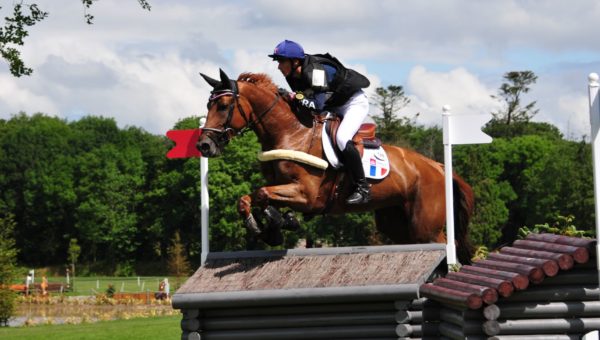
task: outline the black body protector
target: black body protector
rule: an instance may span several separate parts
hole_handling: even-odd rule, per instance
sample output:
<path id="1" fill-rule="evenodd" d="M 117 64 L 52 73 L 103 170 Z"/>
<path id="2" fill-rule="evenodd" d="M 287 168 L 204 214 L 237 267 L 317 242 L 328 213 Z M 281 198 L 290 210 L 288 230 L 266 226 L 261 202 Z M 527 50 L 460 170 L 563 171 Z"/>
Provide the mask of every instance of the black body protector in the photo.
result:
<path id="1" fill-rule="evenodd" d="M 301 91 L 306 95 L 317 99 L 320 95 L 323 102 L 320 106 L 326 111 L 344 104 L 358 91 L 369 86 L 370 82 L 366 77 L 354 70 L 346 68 L 339 60 L 327 53 L 327 54 L 306 55 L 304 61 L 300 78 L 295 78 L 291 75 L 285 78 L 291 89 L 296 92 Z M 346 204 L 360 204 L 368 202 L 370 198 L 370 187 L 366 180 L 360 155 L 353 142 L 349 141 L 342 153 L 346 165 L 354 183 L 354 190 L 346 200 Z M 325 65 L 333 67 L 335 72 L 326 69 Z"/>

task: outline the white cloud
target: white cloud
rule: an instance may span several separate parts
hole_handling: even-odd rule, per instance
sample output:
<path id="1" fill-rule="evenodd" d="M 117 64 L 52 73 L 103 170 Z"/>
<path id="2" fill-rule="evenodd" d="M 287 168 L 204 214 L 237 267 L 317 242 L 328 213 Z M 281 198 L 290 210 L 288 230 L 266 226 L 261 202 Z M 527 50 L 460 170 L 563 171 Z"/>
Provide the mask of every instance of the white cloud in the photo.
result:
<path id="1" fill-rule="evenodd" d="M 593 34 L 600 11 L 600 3 L 594 0 L 567 2 L 557 0 L 482 2 L 466 0 L 399 1 L 381 0 L 378 5 L 358 0 L 333 1 L 307 0 L 300 3 L 286 3 L 283 11 L 280 1 L 268 0 L 212 2 L 207 0 L 151 0 L 152 12 L 143 11 L 135 0 L 106 0 L 95 2 L 90 11 L 95 17 L 95 25 L 85 25 L 82 3 L 70 0 L 39 0 L 40 7 L 50 12 L 50 16 L 32 28 L 23 51 L 25 62 L 34 69 L 33 77 L 17 79 L 10 76 L 4 64 L 0 69 L 0 119 L 22 110 L 32 113 L 39 111 L 74 119 L 85 113 L 114 117 L 120 125 L 137 125 L 156 133 L 163 133 L 182 117 L 202 112 L 209 90 L 197 72 L 217 76 L 219 67 L 225 69 L 232 78 L 245 71 L 268 73 L 279 86 L 286 87 L 286 82 L 266 55 L 283 39 L 298 40 L 309 53 L 330 52 L 349 66 L 368 76 L 373 85 L 367 91 L 372 93 L 376 87 L 391 84 L 403 85 L 413 101 L 407 111 L 421 112 L 420 124 L 439 124 L 442 104 L 451 104 L 456 113 L 484 112 L 493 109 L 496 104 L 489 96 L 496 93 L 505 72 L 516 70 L 533 70 L 540 78 L 528 97 L 539 102 L 540 113 L 536 119 L 551 122 L 566 133 L 588 134 L 586 124 L 585 78 L 590 71 L 600 71 L 600 35 Z M 6 15 L 7 5 L 0 14 Z"/>
<path id="2" fill-rule="evenodd" d="M 411 118 L 415 113 L 420 113 L 420 121 L 427 124 L 441 125 L 441 114 L 443 105 L 450 105 L 454 114 L 477 114 L 488 113 L 498 108 L 498 102 L 490 97 L 494 90 L 487 87 L 474 75 L 463 68 L 454 69 L 448 72 L 436 72 L 427 70 L 424 66 L 416 66 L 410 73 L 406 90 L 411 100 L 405 111 Z"/>

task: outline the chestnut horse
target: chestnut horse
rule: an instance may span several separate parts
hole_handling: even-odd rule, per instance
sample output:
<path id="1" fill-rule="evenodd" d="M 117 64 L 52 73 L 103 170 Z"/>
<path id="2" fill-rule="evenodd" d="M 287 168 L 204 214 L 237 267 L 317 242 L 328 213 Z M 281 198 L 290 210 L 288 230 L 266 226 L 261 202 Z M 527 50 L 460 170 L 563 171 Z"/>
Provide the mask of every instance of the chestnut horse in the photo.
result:
<path id="1" fill-rule="evenodd" d="M 245 227 L 272 246 L 282 242 L 280 226 L 298 226 L 291 212 L 282 217 L 276 209 L 286 207 L 309 216 L 326 213 L 337 214 L 356 212 L 374 211 L 377 229 L 396 243 L 414 243 L 445 242 L 445 190 L 443 165 L 413 151 L 395 146 L 383 145 L 390 161 L 390 174 L 381 180 L 368 180 L 371 185 L 371 199 L 367 204 L 347 205 L 344 200 L 351 192 L 352 183 L 331 166 L 325 169 L 302 163 L 292 159 L 278 159 L 261 162 L 261 170 L 268 184 L 239 199 L 238 210 L 245 222 Z M 205 157 L 219 156 L 230 139 L 251 129 L 257 136 L 263 152 L 278 149 L 295 150 L 324 159 L 324 153 L 321 141 L 323 117 L 293 112 L 288 102 L 279 95 L 277 87 L 266 74 L 242 73 L 236 81 L 231 81 L 221 69 L 219 81 L 202 74 L 203 78 L 213 87 L 209 101 L 207 118 L 196 146 Z M 467 236 L 467 226 L 473 210 L 473 194 L 470 186 L 454 173 L 453 178 L 454 210 L 458 257 L 461 263 L 469 263 L 473 252 Z M 262 211 L 266 216 L 268 226 L 263 226 L 259 215 Z"/>

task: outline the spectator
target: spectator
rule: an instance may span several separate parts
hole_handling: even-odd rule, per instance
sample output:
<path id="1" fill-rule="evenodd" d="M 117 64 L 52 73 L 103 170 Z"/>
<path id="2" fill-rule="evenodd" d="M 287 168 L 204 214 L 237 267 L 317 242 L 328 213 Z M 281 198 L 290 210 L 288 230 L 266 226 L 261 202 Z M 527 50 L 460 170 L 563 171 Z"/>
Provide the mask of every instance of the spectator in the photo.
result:
<path id="1" fill-rule="evenodd" d="M 41 288 L 42 290 L 42 296 L 47 296 L 48 292 L 47 290 L 48 288 L 48 283 L 47 279 L 45 275 L 43 275 L 42 278 Z"/>

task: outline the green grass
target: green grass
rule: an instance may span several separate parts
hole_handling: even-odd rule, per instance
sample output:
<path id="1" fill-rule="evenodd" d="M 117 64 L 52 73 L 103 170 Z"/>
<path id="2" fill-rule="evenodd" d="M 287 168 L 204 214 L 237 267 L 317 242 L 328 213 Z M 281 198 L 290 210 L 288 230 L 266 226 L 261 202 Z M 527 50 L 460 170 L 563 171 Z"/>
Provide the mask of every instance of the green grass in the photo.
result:
<path id="1" fill-rule="evenodd" d="M 147 291 L 154 292 L 158 291 L 159 282 L 166 278 L 163 276 L 151 276 L 140 277 L 138 286 L 138 277 L 119 277 L 100 276 L 96 277 L 76 277 L 74 281 L 74 291 L 66 295 L 93 295 L 97 293 L 105 293 L 109 284 L 113 285 L 116 292 L 145 292 Z M 171 288 L 171 294 L 173 294 L 177 287 L 177 279 L 174 277 L 168 277 Z M 65 283 L 65 277 L 49 277 L 47 282 Z M 179 279 L 181 285 L 187 280 L 187 276 Z M 36 283 L 40 282 L 41 278 L 36 277 Z"/>
<path id="2" fill-rule="evenodd" d="M 33 340 L 41 339 L 48 340 L 55 339 L 68 340 L 83 339 L 98 340 L 102 339 L 119 340 L 121 339 L 126 340 L 136 339 L 151 340 L 177 339 L 181 338 L 180 316 L 169 316 L 171 317 L 141 318 L 126 320 L 106 321 L 74 325 L 45 325 L 29 327 L 22 327 L 0 328 L 0 339 L 6 339 Z"/>

